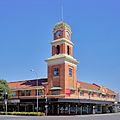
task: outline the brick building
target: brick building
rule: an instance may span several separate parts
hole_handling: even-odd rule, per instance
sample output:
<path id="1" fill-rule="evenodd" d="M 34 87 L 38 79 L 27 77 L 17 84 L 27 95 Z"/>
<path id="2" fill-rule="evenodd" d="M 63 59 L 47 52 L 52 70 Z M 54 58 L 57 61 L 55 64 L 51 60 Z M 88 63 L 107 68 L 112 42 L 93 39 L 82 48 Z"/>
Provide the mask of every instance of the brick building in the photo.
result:
<path id="1" fill-rule="evenodd" d="M 12 91 L 12 96 L 11 100 L 8 101 L 8 110 L 11 111 L 36 111 L 36 107 L 37 105 L 36 101 L 37 95 L 37 88 L 38 90 L 38 101 L 39 111 L 45 112 L 45 105 L 47 105 L 48 109 L 48 114 L 83 114 L 100 113 L 111 112 L 112 110 L 112 105 L 114 104 L 115 100 L 116 93 L 113 91 L 105 87 L 98 85 L 94 84 L 90 84 L 83 82 L 78 81 L 76 73 L 77 69 L 77 64 L 79 63 L 72 55 L 73 44 L 71 41 L 71 29 L 69 25 L 64 22 L 60 22 L 55 25 L 53 32 L 54 36 L 54 38 L 52 42 L 51 41 L 52 49 L 52 56 L 46 60 L 48 67 L 48 78 L 39 79 L 33 80 L 26 80 L 8 83 L 8 84 Z M 38 88 L 37 85 L 37 81 L 38 83 Z M 2 106 L 1 109 L 3 109 Z"/>

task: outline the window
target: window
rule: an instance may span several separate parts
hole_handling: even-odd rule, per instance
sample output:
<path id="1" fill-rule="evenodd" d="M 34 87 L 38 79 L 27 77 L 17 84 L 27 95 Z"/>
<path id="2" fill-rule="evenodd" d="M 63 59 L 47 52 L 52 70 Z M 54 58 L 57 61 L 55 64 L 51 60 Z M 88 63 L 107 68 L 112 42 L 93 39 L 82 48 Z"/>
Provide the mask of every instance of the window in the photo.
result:
<path id="1" fill-rule="evenodd" d="M 90 96 L 91 95 L 91 91 L 88 91 L 88 95 Z"/>
<path id="2" fill-rule="evenodd" d="M 80 96 L 83 96 L 85 94 L 83 93 L 85 92 L 81 91 L 79 92 Z"/>
<path id="3" fill-rule="evenodd" d="M 67 53 L 69 56 L 70 53 L 70 49 L 68 45 L 67 47 Z"/>
<path id="4" fill-rule="evenodd" d="M 31 91 L 30 90 L 26 90 L 26 96 L 30 96 Z"/>
<path id="5" fill-rule="evenodd" d="M 54 76 L 59 76 L 59 69 L 58 68 L 54 68 Z"/>
<path id="6" fill-rule="evenodd" d="M 25 91 L 23 89 L 21 92 L 21 96 L 25 96 Z"/>
<path id="7" fill-rule="evenodd" d="M 69 77 L 72 77 L 72 68 L 69 68 Z"/>
<path id="8" fill-rule="evenodd" d="M 42 93 L 42 90 L 40 89 L 38 89 L 38 96 L 44 95 Z M 36 97 L 37 95 L 37 89 L 36 91 Z"/>
<path id="9" fill-rule="evenodd" d="M 101 93 L 97 93 L 97 97 L 100 97 L 101 95 Z"/>
<path id="10" fill-rule="evenodd" d="M 91 92 L 91 96 L 94 97 L 94 92 Z"/>
<path id="11" fill-rule="evenodd" d="M 106 98 L 106 95 L 102 94 L 102 98 Z"/>
<path id="12" fill-rule="evenodd" d="M 57 45 L 56 50 L 56 54 L 59 54 L 60 52 L 60 47 L 61 46 Z"/>
<path id="13" fill-rule="evenodd" d="M 90 96 L 94 97 L 94 92 L 90 91 L 88 91 L 89 98 Z"/>
<path id="14" fill-rule="evenodd" d="M 13 91 L 12 94 L 12 96 L 16 96 L 17 95 L 16 91 Z"/>
<path id="15" fill-rule="evenodd" d="M 60 91 L 58 90 L 54 90 L 53 92 L 52 90 L 52 95 L 59 95 L 60 93 Z"/>

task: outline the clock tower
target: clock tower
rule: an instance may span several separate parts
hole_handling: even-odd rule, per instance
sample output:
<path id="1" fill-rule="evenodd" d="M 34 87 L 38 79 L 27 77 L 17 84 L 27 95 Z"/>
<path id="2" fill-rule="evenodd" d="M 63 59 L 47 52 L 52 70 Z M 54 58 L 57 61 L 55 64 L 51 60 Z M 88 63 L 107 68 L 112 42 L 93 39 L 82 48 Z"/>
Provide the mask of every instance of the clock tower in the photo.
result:
<path id="1" fill-rule="evenodd" d="M 78 62 L 77 60 L 73 58 L 72 54 L 73 44 L 71 41 L 71 29 L 69 25 L 62 21 L 60 22 L 58 22 L 54 27 L 53 33 L 54 35 L 54 39 L 51 43 L 52 47 L 52 57 L 48 58 L 46 61 L 48 65 L 48 86 L 49 94 L 52 95 L 56 95 L 60 97 L 61 96 L 67 97 L 73 94 L 74 96 L 76 93 L 76 88 L 77 82 L 76 71 Z"/>

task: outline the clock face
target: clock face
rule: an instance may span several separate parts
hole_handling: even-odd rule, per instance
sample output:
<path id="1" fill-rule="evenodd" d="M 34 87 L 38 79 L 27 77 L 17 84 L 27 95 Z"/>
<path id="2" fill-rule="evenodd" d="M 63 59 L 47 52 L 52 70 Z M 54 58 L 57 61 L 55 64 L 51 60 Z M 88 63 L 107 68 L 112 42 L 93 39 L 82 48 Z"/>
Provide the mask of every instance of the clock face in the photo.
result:
<path id="1" fill-rule="evenodd" d="M 66 38 L 68 38 L 69 40 L 70 35 L 68 31 L 66 31 Z"/>
<path id="2" fill-rule="evenodd" d="M 56 32 L 56 38 L 60 38 L 62 35 L 62 31 L 60 30 Z"/>

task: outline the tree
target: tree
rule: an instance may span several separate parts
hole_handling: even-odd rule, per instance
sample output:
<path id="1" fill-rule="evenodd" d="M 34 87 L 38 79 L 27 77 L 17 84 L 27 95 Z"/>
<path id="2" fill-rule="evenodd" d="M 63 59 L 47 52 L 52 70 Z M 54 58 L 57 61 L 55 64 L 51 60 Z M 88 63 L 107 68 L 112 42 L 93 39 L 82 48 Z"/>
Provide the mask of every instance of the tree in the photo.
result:
<path id="1" fill-rule="evenodd" d="M 8 85 L 6 80 L 0 80 L 0 99 L 5 99 L 3 98 L 7 96 L 4 95 L 8 94 L 7 95 L 9 99 L 11 95 L 11 91 Z"/>

